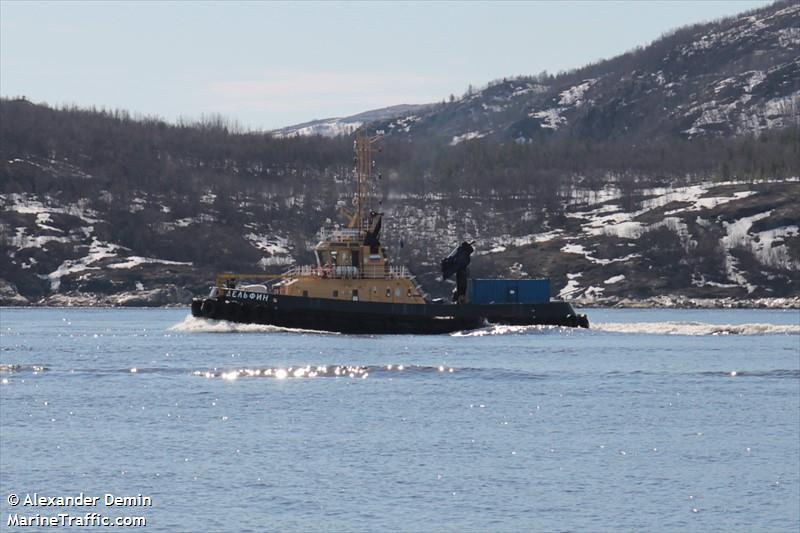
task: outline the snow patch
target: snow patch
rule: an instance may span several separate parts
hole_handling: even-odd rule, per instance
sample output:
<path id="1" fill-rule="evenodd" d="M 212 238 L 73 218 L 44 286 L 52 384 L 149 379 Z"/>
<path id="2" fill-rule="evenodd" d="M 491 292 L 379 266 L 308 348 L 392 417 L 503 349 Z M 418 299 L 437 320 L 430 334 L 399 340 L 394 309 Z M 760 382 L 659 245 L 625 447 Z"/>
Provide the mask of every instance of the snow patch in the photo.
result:
<path id="1" fill-rule="evenodd" d="M 778 30 L 778 40 L 781 47 L 788 48 L 800 47 L 800 27 L 791 27 Z"/>
<path id="2" fill-rule="evenodd" d="M 290 128 L 285 131 L 277 131 L 273 132 L 274 137 L 285 138 L 297 136 L 309 136 L 318 135 L 326 137 L 335 137 L 343 135 L 350 135 L 362 126 L 363 122 L 357 121 L 344 121 L 340 119 L 332 119 L 313 123 L 308 125 L 294 128 Z"/>
<path id="3" fill-rule="evenodd" d="M 50 205 L 45 205 L 32 194 L 26 194 L 13 193 L 9 194 L 0 194 L 0 202 L 2 202 L 4 209 L 22 214 L 36 214 L 37 220 L 48 221 L 51 214 L 64 214 L 74 216 L 80 218 L 85 222 L 91 224 L 99 222 L 96 211 L 88 208 L 88 199 L 81 200 L 80 202 L 64 207 L 58 207 Z"/>
<path id="4" fill-rule="evenodd" d="M 549 88 L 546 86 L 539 84 L 526 84 L 525 86 L 519 87 L 514 89 L 510 96 L 512 98 L 516 98 L 522 96 L 526 94 L 540 94 L 548 92 Z"/>
<path id="5" fill-rule="evenodd" d="M 748 217 L 744 217 L 732 223 L 722 222 L 726 230 L 726 235 L 722 237 L 721 241 L 725 250 L 725 266 L 728 279 L 747 289 L 748 293 L 754 292 L 757 287 L 749 283 L 744 274 L 738 267 L 738 262 L 735 257 L 731 254 L 731 250 L 736 247 L 743 247 L 749 240 L 748 232 L 753 223 L 769 216 L 772 211 L 769 211 Z"/>
<path id="6" fill-rule="evenodd" d="M 790 225 L 754 233 L 750 241 L 747 245 L 750 250 L 762 264 L 778 268 L 789 270 L 800 270 L 800 263 L 796 261 L 792 258 L 788 246 L 782 242 L 785 237 L 797 237 L 800 233 L 800 228 L 796 225 Z"/>
<path id="7" fill-rule="evenodd" d="M 588 79 L 582 83 L 561 92 L 560 95 L 559 105 L 566 106 L 574 105 L 576 107 L 580 107 L 584 102 L 584 96 L 586 92 L 596 81 L 595 79 Z"/>
<path id="8" fill-rule="evenodd" d="M 182 262 L 137 256 L 128 256 L 124 262 L 120 262 L 108 265 L 108 268 L 117 269 L 128 269 L 136 267 L 143 264 L 152 264 L 154 263 L 168 265 L 180 265 L 191 266 L 193 262 Z"/>
<path id="9" fill-rule="evenodd" d="M 15 235 L 10 240 L 11 245 L 20 250 L 28 248 L 35 248 L 39 249 L 44 248 L 49 242 L 69 243 L 73 241 L 69 237 L 50 235 L 30 236 L 26 234 L 26 228 L 17 226 Z"/>
<path id="10" fill-rule="evenodd" d="M 563 234 L 563 230 L 558 229 L 546 232 L 526 235 L 518 237 L 513 237 L 507 234 L 502 235 L 490 244 L 491 248 L 488 250 L 479 250 L 475 255 L 484 255 L 492 253 L 497 253 L 506 251 L 510 247 L 518 247 L 527 246 L 535 243 L 546 242 L 559 237 Z"/>
<path id="11" fill-rule="evenodd" d="M 544 128 L 556 130 L 561 126 L 567 124 L 567 119 L 560 115 L 562 108 L 552 108 L 536 112 L 529 114 L 530 117 L 539 119 L 541 123 L 540 127 Z"/>
<path id="12" fill-rule="evenodd" d="M 633 253 L 622 257 L 611 259 L 601 259 L 592 256 L 591 252 L 585 249 L 583 245 L 571 243 L 564 245 L 560 250 L 563 252 L 583 255 L 587 260 L 595 264 L 604 265 L 620 262 L 626 262 L 639 257 L 641 255 Z"/>
<path id="13" fill-rule="evenodd" d="M 290 252 L 287 239 L 279 236 L 262 235 L 254 233 L 247 233 L 244 237 L 256 248 L 263 252 L 273 255 L 288 255 Z"/>
<path id="14" fill-rule="evenodd" d="M 64 261 L 57 269 L 46 276 L 50 281 L 52 292 L 58 291 L 61 283 L 61 278 L 67 275 L 87 270 L 99 270 L 99 267 L 89 266 L 103 259 L 113 257 L 117 257 L 117 252 L 123 248 L 115 244 L 100 241 L 95 237 L 90 245 L 89 252 L 85 257 L 79 259 Z"/>
<path id="15" fill-rule="evenodd" d="M 580 290 L 580 284 L 576 279 L 582 277 L 583 273 L 568 273 L 567 275 L 568 281 L 565 287 L 564 287 L 559 291 L 558 296 L 560 298 L 566 300 L 572 299 L 575 294 Z"/>
<path id="16" fill-rule="evenodd" d="M 454 136 L 449 144 L 452 146 L 456 145 L 462 142 L 483 137 L 485 134 L 475 131 L 471 132 L 468 132 L 458 136 Z"/>

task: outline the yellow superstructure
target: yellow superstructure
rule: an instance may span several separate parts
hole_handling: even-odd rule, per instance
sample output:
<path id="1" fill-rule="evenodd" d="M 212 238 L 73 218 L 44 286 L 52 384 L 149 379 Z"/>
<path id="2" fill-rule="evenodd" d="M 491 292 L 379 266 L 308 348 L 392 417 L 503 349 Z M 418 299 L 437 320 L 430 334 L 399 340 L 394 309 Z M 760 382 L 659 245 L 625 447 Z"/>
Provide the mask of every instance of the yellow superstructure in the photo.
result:
<path id="1" fill-rule="evenodd" d="M 271 294 L 350 301 L 412 304 L 426 304 L 425 295 L 406 268 L 391 265 L 379 240 L 383 214 L 374 210 L 373 172 L 374 164 L 372 157 L 373 145 L 380 137 L 367 137 L 363 132 L 358 132 L 355 142 L 357 188 L 352 202 L 353 208 L 341 210 L 347 223 L 345 228 L 323 229 L 320 233 L 320 240 L 315 249 L 316 265 L 296 266 L 279 276 L 231 274 L 220 274 L 217 279 L 217 287 L 223 291 L 236 287 L 240 280 L 269 279 Z"/>
<path id="2" fill-rule="evenodd" d="M 369 231 L 358 231 L 348 228 L 322 233 L 323 237 L 315 249 L 317 265 L 296 267 L 286 272 L 280 281 L 272 286 L 273 294 L 355 301 L 416 304 L 425 304 L 423 293 L 405 267 L 390 266 L 383 247 L 363 244 Z M 373 225 L 379 224 L 379 219 Z"/>

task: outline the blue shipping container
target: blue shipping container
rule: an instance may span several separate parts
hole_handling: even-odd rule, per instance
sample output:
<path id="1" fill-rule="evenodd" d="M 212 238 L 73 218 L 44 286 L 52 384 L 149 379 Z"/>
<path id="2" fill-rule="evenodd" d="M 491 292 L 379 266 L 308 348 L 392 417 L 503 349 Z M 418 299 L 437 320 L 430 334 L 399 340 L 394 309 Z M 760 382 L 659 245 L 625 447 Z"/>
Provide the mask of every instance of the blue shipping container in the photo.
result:
<path id="1" fill-rule="evenodd" d="M 550 283 L 548 279 L 469 279 L 467 293 L 467 301 L 476 304 L 500 304 L 511 303 L 532 304 L 548 302 L 550 297 Z"/>

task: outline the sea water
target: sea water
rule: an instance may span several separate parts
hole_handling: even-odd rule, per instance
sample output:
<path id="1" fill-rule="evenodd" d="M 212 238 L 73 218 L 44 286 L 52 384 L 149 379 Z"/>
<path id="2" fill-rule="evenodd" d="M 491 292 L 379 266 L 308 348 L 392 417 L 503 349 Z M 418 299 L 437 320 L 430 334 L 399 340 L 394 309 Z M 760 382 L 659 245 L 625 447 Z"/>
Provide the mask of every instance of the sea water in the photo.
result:
<path id="1" fill-rule="evenodd" d="M 12 519 L 68 515 L 90 521 L 90 512 L 107 518 L 144 517 L 147 531 L 551 531 L 797 531 L 800 526 L 800 312 L 790 311 L 587 310 L 593 329 L 499 326 L 440 336 L 339 335 L 194 319 L 184 310 L 4 309 L 0 311 L 0 530 L 21 530 Z"/>

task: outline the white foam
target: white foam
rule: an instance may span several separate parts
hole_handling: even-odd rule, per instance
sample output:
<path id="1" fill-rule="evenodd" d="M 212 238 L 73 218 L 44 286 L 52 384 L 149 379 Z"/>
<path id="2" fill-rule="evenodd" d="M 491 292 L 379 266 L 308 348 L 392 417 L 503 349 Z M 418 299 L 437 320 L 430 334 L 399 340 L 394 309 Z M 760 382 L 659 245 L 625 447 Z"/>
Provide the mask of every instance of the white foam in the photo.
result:
<path id="1" fill-rule="evenodd" d="M 568 328 L 560 326 L 548 325 L 494 325 L 474 330 L 454 332 L 450 336 L 459 337 L 476 337 L 497 335 L 522 334 L 532 334 L 549 332 L 554 331 L 569 331 L 575 328 Z"/>
<path id="2" fill-rule="evenodd" d="M 592 330 L 619 333 L 697 336 L 714 335 L 748 335 L 785 334 L 800 335 L 800 325 L 755 323 L 743 324 L 713 324 L 694 322 L 639 322 L 637 323 L 598 323 L 590 325 Z"/>
<path id="3" fill-rule="evenodd" d="M 337 334 L 332 332 L 279 327 L 279 326 L 260 324 L 249 324 L 233 322 L 222 320 L 215 320 L 196 317 L 188 315 L 184 320 L 170 327 L 169 331 L 189 333 L 302 333 L 325 334 Z"/>

